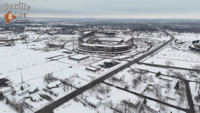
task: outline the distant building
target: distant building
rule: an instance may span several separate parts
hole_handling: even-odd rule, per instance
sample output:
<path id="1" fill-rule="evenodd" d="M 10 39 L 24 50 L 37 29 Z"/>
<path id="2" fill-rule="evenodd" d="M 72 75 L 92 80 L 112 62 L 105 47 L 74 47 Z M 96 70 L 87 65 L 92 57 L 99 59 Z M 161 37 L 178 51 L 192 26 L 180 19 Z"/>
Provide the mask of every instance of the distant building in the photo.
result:
<path id="1" fill-rule="evenodd" d="M 65 44 L 64 42 L 48 42 L 47 45 L 49 48 L 64 48 Z"/>
<path id="2" fill-rule="evenodd" d="M 50 89 L 58 87 L 62 84 L 58 79 L 58 81 L 52 82 L 48 84 L 47 85 L 46 87 Z"/>
<path id="3" fill-rule="evenodd" d="M 127 105 L 128 105 L 128 107 L 136 109 L 138 108 L 140 102 L 139 98 L 134 98 L 136 99 L 128 100 L 123 100 L 123 103 Z"/>
<path id="4" fill-rule="evenodd" d="M 194 40 L 196 41 L 192 41 L 192 45 L 188 47 L 191 49 L 189 50 L 200 52 L 200 40 Z"/>
<path id="5" fill-rule="evenodd" d="M 89 67 L 84 68 L 89 71 L 96 72 L 100 70 L 101 68 L 96 67 L 92 66 L 87 66 Z"/>
<path id="6" fill-rule="evenodd" d="M 129 52 L 131 48 L 132 48 L 134 44 L 133 41 L 134 41 L 133 37 L 129 36 L 124 37 L 120 37 L 114 36 L 117 34 L 115 33 L 107 33 L 92 31 L 94 32 L 90 32 L 84 35 L 78 39 L 78 46 L 77 50 L 85 52 L 103 53 L 110 54 L 108 53 L 115 54 L 119 54 Z"/>
<path id="7" fill-rule="evenodd" d="M 90 57 L 85 55 L 79 54 L 77 55 L 69 56 L 68 58 L 72 60 L 79 61 L 89 58 Z"/>

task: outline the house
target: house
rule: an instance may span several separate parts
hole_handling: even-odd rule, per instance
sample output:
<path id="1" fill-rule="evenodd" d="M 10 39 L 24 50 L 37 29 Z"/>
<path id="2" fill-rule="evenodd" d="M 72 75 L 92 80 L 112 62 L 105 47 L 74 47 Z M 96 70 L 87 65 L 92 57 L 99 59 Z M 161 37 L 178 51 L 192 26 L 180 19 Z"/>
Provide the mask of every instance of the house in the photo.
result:
<path id="1" fill-rule="evenodd" d="M 140 98 L 137 96 L 135 96 L 134 99 L 129 100 L 131 99 L 128 100 L 124 100 L 122 101 L 123 103 L 131 108 L 137 109 L 140 103 L 140 100 L 142 100 L 142 98 Z"/>
<path id="2" fill-rule="evenodd" d="M 28 91 L 29 95 L 33 94 L 39 91 L 39 89 L 37 88 L 30 88 Z"/>
<path id="3" fill-rule="evenodd" d="M 105 98 L 106 97 L 101 94 L 98 94 L 96 98 L 100 100 L 104 100 Z"/>
<path id="4" fill-rule="evenodd" d="M 47 47 L 52 48 L 64 48 L 65 44 L 64 42 L 48 42 L 47 45 Z"/>
<path id="5" fill-rule="evenodd" d="M 101 101 L 93 97 L 87 97 L 85 100 L 86 103 L 91 106 L 95 108 L 97 108 L 102 104 Z"/>
<path id="6" fill-rule="evenodd" d="M 10 44 L 7 42 L 0 42 L 0 46 L 8 46 Z"/>
<path id="7" fill-rule="evenodd" d="M 120 82 L 122 81 L 122 78 L 117 76 L 113 76 L 112 79 L 113 81 Z"/>
<path id="8" fill-rule="evenodd" d="M 38 95 L 33 95 L 35 96 L 31 96 L 30 99 L 33 103 L 34 102 L 42 101 L 42 98 Z"/>
<path id="9" fill-rule="evenodd" d="M 52 82 L 46 85 L 48 86 L 45 86 L 49 89 L 56 88 L 58 88 L 62 83 L 58 80 L 53 82 Z"/>
<path id="10" fill-rule="evenodd" d="M 160 113 L 160 108 L 158 107 L 152 106 L 154 105 L 148 105 L 150 106 L 146 106 L 146 108 L 149 112 L 154 113 Z"/>
<path id="11" fill-rule="evenodd" d="M 104 62 L 103 65 L 99 65 L 103 68 L 110 68 L 120 63 L 116 61 L 112 61 L 110 62 Z"/>
<path id="12" fill-rule="evenodd" d="M 200 40 L 194 40 L 196 41 L 192 41 L 192 45 L 188 47 L 191 49 L 190 50 L 199 52 L 200 50 Z"/>
<path id="13" fill-rule="evenodd" d="M 28 91 L 26 90 L 22 90 L 24 91 L 18 91 L 18 95 L 21 96 L 22 96 L 28 93 Z"/>
<path id="14" fill-rule="evenodd" d="M 87 66 L 89 67 L 84 68 L 89 71 L 96 72 L 100 70 L 101 68 L 96 67 L 92 66 Z"/>

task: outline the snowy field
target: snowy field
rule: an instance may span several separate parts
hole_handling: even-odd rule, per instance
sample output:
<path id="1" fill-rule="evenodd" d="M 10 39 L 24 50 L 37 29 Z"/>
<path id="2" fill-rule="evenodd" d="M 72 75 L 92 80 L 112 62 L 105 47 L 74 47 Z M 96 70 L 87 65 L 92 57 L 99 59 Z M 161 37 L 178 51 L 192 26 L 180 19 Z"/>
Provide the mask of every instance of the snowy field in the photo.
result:
<path id="1" fill-rule="evenodd" d="M 77 97 L 79 101 L 71 100 L 60 106 L 53 111 L 56 113 L 61 113 L 65 111 L 80 112 L 80 108 L 82 113 L 113 113 L 113 111 L 117 110 L 124 113 L 125 112 L 124 110 L 126 109 L 126 112 L 132 113 L 136 113 L 139 112 L 141 105 L 142 107 L 142 104 L 137 107 L 136 109 L 132 108 L 126 107 L 123 105 L 123 101 L 129 101 L 133 103 L 141 102 L 141 104 L 143 100 L 144 102 L 144 98 L 140 97 L 135 95 L 118 89 L 114 87 L 108 87 L 109 91 L 108 93 L 103 94 L 98 91 L 99 90 L 103 87 L 107 87 L 106 85 L 102 84 L 101 84 L 98 86 L 94 89 L 93 88 L 85 92 Z M 143 110 L 145 111 L 140 111 L 141 112 L 152 112 L 148 110 L 158 110 L 158 112 L 164 113 L 168 113 L 170 112 L 175 113 L 179 112 L 180 113 L 185 113 L 185 112 L 169 107 L 150 100 L 148 99 L 145 100 L 147 101 L 146 105 Z M 84 102 L 84 98 L 95 98 L 101 102 L 102 104 L 97 108 L 92 107 Z M 101 97 L 104 99 L 99 99 L 99 97 Z M 162 106 L 162 110 L 161 108 Z"/>
<path id="2" fill-rule="evenodd" d="M 0 79 L 5 77 L 11 81 L 13 87 L 16 92 L 16 95 L 11 95 L 11 92 L 5 93 L 5 94 L 9 100 L 15 101 L 20 103 L 23 102 L 30 103 L 28 104 L 33 107 L 25 112 L 34 112 L 51 103 L 51 102 L 41 98 L 39 95 L 44 94 L 50 96 L 54 101 L 70 93 L 76 89 L 67 86 L 67 90 L 64 90 L 64 86 L 62 85 L 59 87 L 51 90 L 56 94 L 60 94 L 57 96 L 53 96 L 49 93 L 44 91 L 44 90 L 48 84 L 44 82 L 44 78 L 46 75 L 51 73 L 56 79 L 63 80 L 69 80 L 72 86 L 78 88 L 82 87 L 90 82 L 95 79 L 98 78 L 112 70 L 121 66 L 128 62 L 124 62 L 126 61 L 119 62 L 119 64 L 113 67 L 109 68 L 101 68 L 101 70 L 97 72 L 88 71 L 85 68 L 90 65 L 96 66 L 98 67 L 108 60 L 104 60 L 100 58 L 96 58 L 92 56 L 86 59 L 79 62 L 74 60 L 68 59 L 69 54 L 63 53 L 63 50 L 45 52 L 41 50 L 45 47 L 45 43 L 47 43 L 43 40 L 38 42 L 33 42 L 26 44 L 22 44 L 20 41 L 16 43 L 16 46 L 10 47 L 0 47 L 1 57 L 0 55 L 1 62 L 0 67 L 2 67 L 0 70 Z M 25 92 L 38 88 L 39 91 L 31 95 Z M 20 90 L 20 85 L 29 86 L 24 88 L 24 92 Z M 37 100 L 36 102 L 31 101 L 29 97 L 33 98 Z M 65 35 L 59 37 L 62 38 L 66 38 Z M 50 60 L 51 57 L 55 58 L 55 60 Z M 3 91 L 8 89 L 0 89 Z M 67 37 L 70 38 L 74 36 Z M 4 112 L 9 112 L 8 110 Z M 32 38 L 29 40 L 33 40 Z"/>
<path id="3" fill-rule="evenodd" d="M 28 103 L 30 109 L 25 109 L 25 113 L 32 113 L 69 94 L 77 89 L 82 87 L 94 80 L 128 63 L 128 60 L 131 60 L 141 55 L 150 49 L 154 48 L 170 39 L 168 36 L 161 32 L 147 33 L 133 34 L 137 40 L 134 43 L 139 45 L 137 47 L 133 47 L 131 52 L 121 55 L 120 54 L 115 56 L 88 54 L 87 53 L 81 54 L 76 51 L 72 51 L 79 35 L 56 35 L 52 36 L 44 34 L 39 34 L 32 32 L 26 32 L 16 35 L 11 33 L 9 34 L 0 34 L 0 37 L 6 37 L 7 39 L 11 39 L 21 37 L 21 35 L 27 35 L 28 37 L 27 44 L 22 41 L 17 41 L 14 46 L 2 47 L 0 49 L 1 56 L 0 57 L 0 78 L 8 78 L 11 82 L 11 88 L 0 88 L 0 91 L 8 91 L 4 94 L 10 101 L 21 104 Z M 158 103 L 149 99 L 145 99 L 143 96 L 150 97 L 157 100 L 165 102 L 172 105 L 178 106 L 185 109 L 189 108 L 185 94 L 182 99 L 181 96 L 177 94 L 174 88 L 179 80 L 173 77 L 175 72 L 180 72 L 187 80 L 194 81 L 200 80 L 198 73 L 192 73 L 195 77 L 190 76 L 191 72 L 180 70 L 167 69 L 151 67 L 143 65 L 134 64 L 104 81 L 118 87 L 111 86 L 101 83 L 83 93 L 76 98 L 67 102 L 53 111 L 56 113 L 62 113 L 68 111 L 75 113 L 79 112 L 88 113 L 112 113 L 116 111 L 124 113 L 128 110 L 131 113 L 139 112 L 141 106 L 145 107 L 144 112 L 148 112 L 151 109 L 163 113 L 185 113 L 179 110 Z M 160 52 L 144 60 L 143 62 L 148 63 L 167 65 L 170 61 L 169 65 L 188 68 L 191 68 L 195 65 L 199 65 L 200 63 L 199 54 L 189 51 L 188 47 L 191 42 L 190 40 L 182 40 L 187 37 L 191 37 L 191 39 L 198 39 L 200 36 L 199 34 L 181 34 L 173 33 L 178 40 L 186 41 L 185 45 L 178 45 L 173 44 L 164 49 Z M 0 105 L 4 108 L 2 113 L 17 113 L 11 106 L 5 104 L 5 102 L 0 101 Z M 86 100 L 91 98 L 101 103 L 99 107 L 95 108 L 91 107 Z M 59 43 L 63 42 L 66 43 L 64 48 L 52 48 L 47 45 L 53 42 Z M 106 63 L 114 61 L 116 59 L 121 59 L 118 64 L 108 68 L 103 67 Z M 76 57 L 87 56 L 89 57 L 81 61 L 69 59 L 68 58 L 75 55 Z M 197 85 L 192 82 L 190 84 L 193 97 L 197 95 L 198 92 L 192 86 Z M 100 70 L 96 72 L 85 70 L 89 66 L 98 67 Z M 159 71 L 163 74 L 166 74 L 158 77 L 155 76 Z M 50 97 L 50 100 L 41 96 L 41 95 Z M 130 91 L 142 96 L 138 96 L 127 91 Z M 11 91 L 16 91 L 16 94 L 11 94 Z M 119 32 L 118 36 L 125 36 Z M 125 106 L 128 101 L 129 103 L 129 107 Z M 47 81 L 48 77 L 53 80 Z M 193 102 L 196 106 L 200 104 Z M 181 84 L 184 89 L 185 85 Z M 20 89 L 22 85 L 24 89 Z M 32 93 L 35 90 L 39 91 Z M 144 100 L 147 102 L 144 104 Z M 143 71 L 148 70 L 149 72 Z"/>
<path id="4" fill-rule="evenodd" d="M 193 39 L 194 40 L 199 40 L 200 38 L 200 34 L 186 33 L 180 33 L 182 34 L 177 33 L 173 33 L 175 38 L 177 41 L 182 43 L 183 41 L 183 44 L 179 44 L 173 43 L 166 48 L 164 49 L 160 52 L 151 57 L 149 57 L 143 60 L 144 63 L 148 63 L 164 65 L 169 65 L 167 62 L 173 62 L 170 65 L 173 66 L 181 67 L 186 68 L 191 68 L 196 65 L 200 65 L 199 53 L 198 52 L 194 52 L 188 49 L 190 45 L 191 47 Z"/>

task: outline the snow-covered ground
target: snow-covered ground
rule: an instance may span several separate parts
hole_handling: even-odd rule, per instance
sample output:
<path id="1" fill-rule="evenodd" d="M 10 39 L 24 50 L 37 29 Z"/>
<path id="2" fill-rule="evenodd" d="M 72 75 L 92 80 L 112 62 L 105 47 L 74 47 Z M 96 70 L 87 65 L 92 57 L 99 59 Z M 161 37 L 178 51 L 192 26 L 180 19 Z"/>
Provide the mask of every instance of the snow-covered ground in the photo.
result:
<path id="1" fill-rule="evenodd" d="M 182 43 L 183 41 L 183 44 L 177 44 L 173 42 L 173 43 L 166 48 L 164 49 L 160 52 L 156 54 L 151 57 L 149 57 L 143 60 L 142 62 L 146 63 L 159 64 L 163 65 L 167 65 L 167 62 L 172 62 L 171 65 L 172 66 L 182 67 L 187 68 L 191 68 L 196 65 L 200 65 L 199 53 L 198 52 L 194 52 L 189 49 L 189 46 L 191 46 L 193 40 L 199 40 L 200 38 L 200 34 L 186 33 L 180 33 L 182 34 L 177 33 L 173 33 L 175 38 L 176 41 L 177 39 L 177 43 L 180 42 Z"/>
<path id="2" fill-rule="evenodd" d="M 82 53 L 82 54 L 72 51 L 77 43 L 76 41 L 79 36 L 78 34 L 72 35 L 62 35 L 60 34 L 52 36 L 45 34 L 38 34 L 34 32 L 27 31 L 16 35 L 12 33 L 1 33 L 0 37 L 11 39 L 17 38 L 24 34 L 28 36 L 27 43 L 21 41 L 17 41 L 14 46 L 0 47 L 1 56 L 0 57 L 0 79 L 5 77 L 11 81 L 12 89 L 16 91 L 16 95 L 12 95 L 10 91 L 6 88 L 0 88 L 3 91 L 7 90 L 5 95 L 8 99 L 18 103 L 25 102 L 32 106 L 31 110 L 26 108 L 25 112 L 31 113 L 36 111 L 51 103 L 52 102 L 41 97 L 40 94 L 50 96 L 55 101 L 68 94 L 98 78 L 113 70 L 114 70 L 129 62 L 126 60 L 131 60 L 141 55 L 145 52 L 152 46 L 151 50 L 169 39 L 170 37 L 161 32 L 149 33 L 141 33 L 137 35 L 139 33 L 134 33 L 135 40 L 134 44 L 138 44 L 137 48 L 133 47 L 130 53 L 126 53 L 122 55 L 111 56 L 104 55 L 100 56 L 93 53 Z M 174 92 L 176 92 L 174 88 L 176 84 L 179 80 L 171 76 L 175 72 L 180 72 L 188 80 L 193 81 L 197 81 L 200 77 L 191 77 L 188 71 L 159 68 L 135 64 L 104 81 L 109 83 L 144 96 L 150 97 L 185 109 L 189 108 L 186 97 L 180 104 L 179 102 L 180 96 Z M 140 108 L 144 100 L 144 98 L 108 85 L 102 83 L 78 96 L 79 101 L 77 102 L 73 99 L 54 110 L 55 113 L 62 113 L 68 111 L 76 113 L 76 112 L 91 113 L 111 113 L 115 110 L 124 110 L 124 102 L 131 102 L 138 105 L 135 109 L 130 107 L 129 110 L 133 112 L 138 112 L 136 108 Z M 154 55 L 145 59 L 142 62 L 166 65 L 170 60 L 170 65 L 180 67 L 191 68 L 195 65 L 199 65 L 200 63 L 199 54 L 189 51 L 188 47 L 191 42 L 189 39 L 183 40 L 187 37 L 191 37 L 192 41 L 198 39 L 200 35 L 198 34 L 181 34 L 173 33 L 178 40 L 185 41 L 187 42 L 183 45 L 176 45 L 173 43 L 166 48 Z M 147 99 L 146 108 L 157 110 L 164 106 L 164 108 L 158 112 L 167 113 L 171 112 L 176 113 L 185 113 L 173 108 L 163 105 L 151 100 Z M 98 99 L 102 104 L 96 109 L 85 103 L 85 99 L 90 98 L 90 97 Z M 7 105 L 2 101 L 0 101 L 0 106 L 3 108 L 2 113 L 17 113 L 11 106 Z M 47 46 L 47 43 L 54 42 L 62 42 L 67 43 L 63 48 L 51 48 Z M 107 62 L 111 62 L 116 59 L 121 59 L 118 64 L 110 68 L 104 68 L 100 66 Z M 50 89 L 46 89 L 50 84 L 59 83 L 59 81 L 68 81 L 68 85 L 61 84 L 57 87 Z M 78 57 L 83 56 L 87 56 L 90 57 L 80 61 L 78 61 L 67 58 L 74 55 Z M 87 66 L 92 66 L 100 68 L 96 73 L 85 69 Z M 197 95 L 198 92 L 194 89 L 195 83 L 191 82 L 190 85 L 193 97 Z M 55 80 L 48 83 L 44 78 L 51 74 Z M 31 90 L 38 88 L 38 92 L 32 94 L 26 93 Z M 158 77 L 155 76 L 159 71 L 167 76 L 162 75 Z M 118 37 L 124 37 L 124 35 L 119 31 Z M 23 85 L 24 91 L 20 90 Z M 200 104 L 193 102 L 196 106 Z M 166 86 L 170 84 L 170 89 Z M 40 29 L 49 29 L 49 27 Z M 157 88 L 159 92 L 154 91 Z M 158 92 L 161 98 L 158 98 Z M 147 70 L 151 72 L 142 71 Z"/>
<path id="3" fill-rule="evenodd" d="M 1 112 L 2 113 L 17 113 L 15 110 L 4 102 L 2 101 L 0 101 L 1 110 L 0 108 Z"/>
<path id="4" fill-rule="evenodd" d="M 193 53 L 189 51 L 183 51 L 175 49 L 173 49 L 169 47 L 154 55 L 154 56 L 144 60 L 143 62 L 146 63 L 158 64 L 163 65 L 167 65 L 165 64 L 169 61 L 172 62 L 172 66 L 180 67 L 191 68 L 195 65 L 200 65 L 200 63 L 199 54 Z"/>
<path id="5" fill-rule="evenodd" d="M 73 100 L 71 100 L 60 106 L 53 111 L 56 113 L 61 113 L 65 111 L 76 112 L 80 112 L 80 108 L 82 113 L 113 113 L 113 110 L 118 110 L 121 112 L 126 112 L 123 110 L 127 109 L 126 113 L 127 112 L 133 113 L 138 112 L 139 108 L 141 111 L 140 107 L 143 106 L 145 111 L 143 112 L 151 112 L 151 110 L 158 110 L 158 112 L 165 113 L 171 113 L 169 112 L 176 113 L 185 113 L 184 111 L 178 110 L 164 105 L 148 99 L 146 99 L 146 105 L 143 105 L 144 98 L 143 98 L 127 92 L 125 91 L 120 90 L 114 87 L 107 88 L 109 89 L 109 92 L 104 94 L 101 93 L 97 90 L 100 90 L 102 86 L 107 87 L 105 84 L 101 84 L 98 86 L 94 89 L 93 88 L 85 92 L 76 98 L 78 98 L 78 100 L 77 101 Z M 102 105 L 97 108 L 92 107 L 86 103 L 84 102 L 84 98 L 95 98 L 100 101 L 101 101 Z M 127 106 L 122 105 L 124 104 L 123 101 L 128 101 L 132 103 L 135 103 L 139 102 L 138 107 L 135 108 L 135 109 L 132 107 L 129 108 L 127 104 Z M 103 100 L 99 99 L 99 97 L 103 97 Z"/>
<path id="6" fill-rule="evenodd" d="M 179 101 L 180 96 L 175 93 L 176 92 L 174 88 L 176 84 L 178 81 L 179 80 L 171 77 L 163 76 L 157 77 L 155 76 L 157 72 L 164 72 L 161 70 L 158 69 L 160 68 L 149 68 L 145 66 L 146 67 L 146 69 L 141 65 L 134 65 L 130 67 L 132 68 L 128 68 L 118 73 L 105 81 L 109 83 L 110 83 L 122 88 L 135 92 L 139 94 L 142 94 L 152 98 L 158 99 L 159 100 L 158 94 L 161 95 L 162 98 L 165 98 L 165 102 L 166 102 L 173 105 L 180 106 L 184 108 L 188 108 L 187 100 L 188 99 L 184 98 L 184 102 L 180 104 Z M 151 72 L 143 72 L 139 69 L 145 70 L 149 70 Z M 156 92 L 156 89 L 160 91 L 161 92 Z M 169 89 L 167 86 L 168 84 L 170 87 Z M 135 80 L 135 82 L 132 81 Z"/>

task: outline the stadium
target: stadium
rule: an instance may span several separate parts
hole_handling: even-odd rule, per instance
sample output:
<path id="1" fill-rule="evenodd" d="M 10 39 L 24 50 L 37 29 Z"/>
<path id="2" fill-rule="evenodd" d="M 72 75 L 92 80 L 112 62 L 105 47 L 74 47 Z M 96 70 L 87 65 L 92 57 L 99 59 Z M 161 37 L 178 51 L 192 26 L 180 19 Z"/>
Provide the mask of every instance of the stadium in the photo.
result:
<path id="1" fill-rule="evenodd" d="M 112 33 L 94 32 L 90 32 L 81 36 L 78 40 L 78 46 L 77 50 L 84 52 L 88 52 L 112 54 L 116 54 L 129 52 L 132 50 L 130 50 L 133 46 L 134 45 L 133 41 L 133 37 L 131 36 L 116 35 L 116 33 Z"/>

